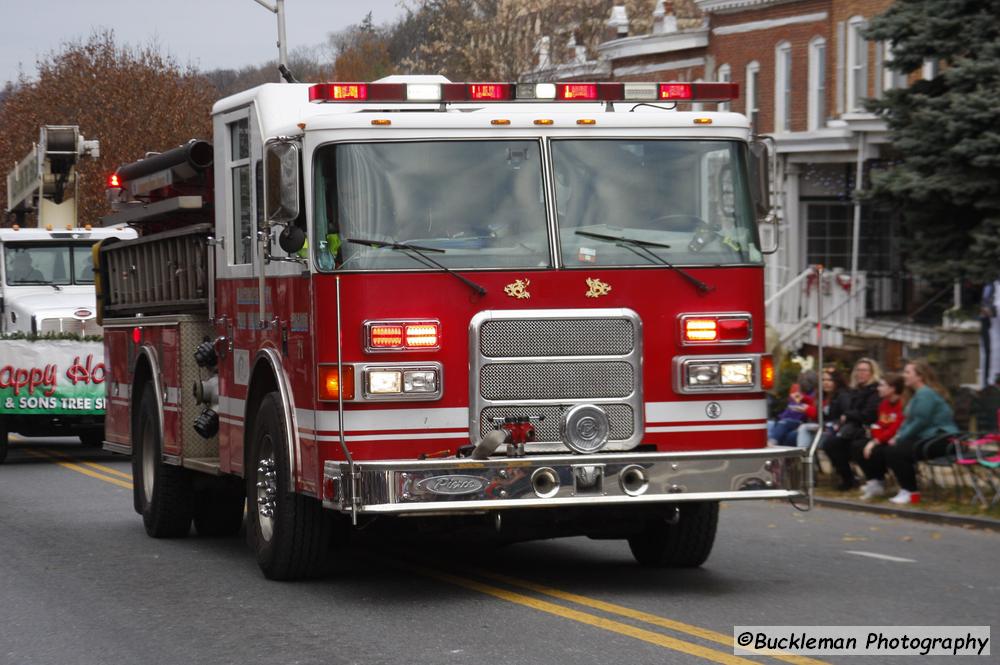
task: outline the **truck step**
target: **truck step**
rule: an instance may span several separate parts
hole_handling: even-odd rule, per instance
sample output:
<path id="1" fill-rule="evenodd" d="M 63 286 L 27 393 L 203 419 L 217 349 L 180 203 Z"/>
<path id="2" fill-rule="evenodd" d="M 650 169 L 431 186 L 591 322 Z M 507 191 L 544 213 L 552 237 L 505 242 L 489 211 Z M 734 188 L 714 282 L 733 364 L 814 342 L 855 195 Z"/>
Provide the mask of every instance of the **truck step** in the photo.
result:
<path id="1" fill-rule="evenodd" d="M 207 457 L 203 458 L 183 458 L 182 467 L 216 476 L 221 475 L 221 471 L 220 462 L 218 457 Z"/>

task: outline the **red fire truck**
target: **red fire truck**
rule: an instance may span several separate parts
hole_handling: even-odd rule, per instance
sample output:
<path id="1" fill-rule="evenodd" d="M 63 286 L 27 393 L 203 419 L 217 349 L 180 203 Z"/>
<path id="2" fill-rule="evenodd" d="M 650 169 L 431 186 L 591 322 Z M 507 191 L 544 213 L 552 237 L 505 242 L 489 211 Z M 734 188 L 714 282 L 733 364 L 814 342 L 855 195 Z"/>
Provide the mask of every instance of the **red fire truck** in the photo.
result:
<path id="1" fill-rule="evenodd" d="M 368 83 L 268 84 L 217 102 L 212 142 L 199 141 L 122 167 L 113 177 L 111 224 L 128 223 L 141 231 L 136 240 L 104 242 L 100 250 L 101 305 L 109 370 L 106 449 L 133 454 L 134 506 L 153 538 L 204 534 L 236 534 L 246 517 L 248 538 L 266 577 L 287 580 L 326 571 L 332 547 L 369 522 L 483 525 L 504 540 L 571 535 L 625 539 L 641 565 L 694 567 L 706 561 L 715 539 L 719 500 L 808 498 L 808 463 L 802 450 L 766 447 L 766 392 L 775 376 L 764 342 L 763 268 L 757 223 L 768 213 L 767 150 L 752 139 L 746 117 L 730 112 L 677 110 L 732 99 L 738 90 L 728 83 L 452 83 L 441 77 L 409 76 Z"/>

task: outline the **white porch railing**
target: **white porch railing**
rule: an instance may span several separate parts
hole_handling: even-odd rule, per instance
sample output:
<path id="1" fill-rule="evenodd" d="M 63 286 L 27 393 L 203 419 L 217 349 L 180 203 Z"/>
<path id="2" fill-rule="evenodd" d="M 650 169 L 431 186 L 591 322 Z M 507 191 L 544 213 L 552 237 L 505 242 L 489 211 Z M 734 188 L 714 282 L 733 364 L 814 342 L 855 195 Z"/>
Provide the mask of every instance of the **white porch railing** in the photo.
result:
<path id="1" fill-rule="evenodd" d="M 765 301 L 766 321 L 778 332 L 780 344 L 786 347 L 796 347 L 804 343 L 816 344 L 817 298 L 823 298 L 822 307 L 826 328 L 824 335 L 824 344 L 834 346 L 842 344 L 842 332 L 856 330 L 858 321 L 866 316 L 865 297 L 866 281 L 864 273 L 858 273 L 858 283 L 852 288 L 849 274 L 840 270 L 824 271 L 812 266 L 795 277 Z"/>

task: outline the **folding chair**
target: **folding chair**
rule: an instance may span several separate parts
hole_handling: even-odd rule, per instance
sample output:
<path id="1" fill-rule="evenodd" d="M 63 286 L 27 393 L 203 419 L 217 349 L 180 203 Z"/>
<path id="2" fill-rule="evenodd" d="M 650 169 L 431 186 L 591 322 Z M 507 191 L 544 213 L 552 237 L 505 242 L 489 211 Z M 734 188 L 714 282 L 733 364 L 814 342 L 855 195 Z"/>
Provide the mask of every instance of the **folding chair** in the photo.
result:
<path id="1" fill-rule="evenodd" d="M 974 461 L 976 468 L 982 469 L 987 474 L 983 482 L 994 493 L 988 504 L 985 497 L 978 487 L 974 487 L 977 497 L 984 506 L 992 506 L 1000 502 L 1000 434 L 992 433 L 967 442 L 967 448 L 975 453 Z M 975 479 L 979 479 L 974 470 L 970 468 L 970 475 Z M 968 463 L 963 462 L 967 467 Z"/>
<path id="2" fill-rule="evenodd" d="M 956 501 L 961 502 L 962 489 L 964 484 L 961 473 L 957 472 L 956 460 L 958 459 L 957 449 L 961 439 L 962 434 L 940 434 L 917 444 L 914 449 L 915 463 L 925 465 L 929 472 L 929 478 L 934 500 L 938 500 L 938 488 L 944 489 L 946 485 L 938 480 L 939 473 L 943 479 L 945 472 L 950 470 L 956 482 L 954 484 L 956 496 Z"/>

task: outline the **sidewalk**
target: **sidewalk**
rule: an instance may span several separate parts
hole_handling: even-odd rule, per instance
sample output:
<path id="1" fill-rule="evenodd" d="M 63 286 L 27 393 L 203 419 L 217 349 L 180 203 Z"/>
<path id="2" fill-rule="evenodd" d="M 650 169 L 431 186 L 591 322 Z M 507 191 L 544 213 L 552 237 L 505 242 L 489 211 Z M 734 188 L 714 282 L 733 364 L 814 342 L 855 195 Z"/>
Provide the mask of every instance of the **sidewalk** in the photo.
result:
<path id="1" fill-rule="evenodd" d="M 1000 532 L 1000 519 L 991 515 L 998 513 L 996 509 L 979 515 L 950 511 L 945 508 L 939 508 L 940 504 L 929 504 L 938 509 L 932 509 L 922 504 L 911 506 L 897 506 L 886 501 L 869 502 L 853 498 L 848 494 L 835 493 L 839 496 L 834 497 L 832 492 L 826 492 L 822 488 L 815 498 L 815 505 L 823 507 L 856 511 L 918 520 L 932 523 L 990 530 Z"/>
<path id="2" fill-rule="evenodd" d="M 922 489 L 920 504 L 900 506 L 889 502 L 888 498 L 895 494 L 897 489 L 890 474 L 885 496 L 868 501 L 860 500 L 860 489 L 842 492 L 833 489 L 836 479 L 829 461 L 823 453 L 817 457 L 820 471 L 816 481 L 815 504 L 819 506 L 913 519 L 934 523 L 984 529 L 1000 532 L 1000 504 L 987 507 L 972 503 L 971 489 L 947 470 L 938 470 L 936 489 L 927 486 L 927 473 L 918 473 Z M 960 496 L 956 498 L 955 489 L 957 483 L 960 488 Z M 859 475 L 861 470 L 855 469 Z"/>

